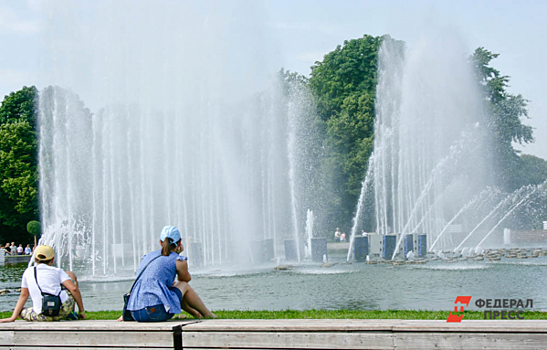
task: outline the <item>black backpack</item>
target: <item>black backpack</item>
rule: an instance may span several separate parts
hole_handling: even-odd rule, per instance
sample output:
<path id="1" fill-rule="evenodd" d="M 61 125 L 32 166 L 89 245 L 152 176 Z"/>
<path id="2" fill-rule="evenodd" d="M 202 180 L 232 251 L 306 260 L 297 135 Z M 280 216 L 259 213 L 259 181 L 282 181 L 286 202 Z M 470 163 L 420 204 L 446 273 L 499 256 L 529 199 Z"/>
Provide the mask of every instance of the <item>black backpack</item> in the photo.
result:
<path id="1" fill-rule="evenodd" d="M 41 293 L 42 297 L 42 314 L 46 316 L 58 316 L 60 312 L 61 306 L 60 293 L 59 295 L 55 295 L 48 293 L 44 293 L 40 287 L 38 283 L 37 274 L 37 269 L 35 266 L 34 272 L 36 283 Z"/>

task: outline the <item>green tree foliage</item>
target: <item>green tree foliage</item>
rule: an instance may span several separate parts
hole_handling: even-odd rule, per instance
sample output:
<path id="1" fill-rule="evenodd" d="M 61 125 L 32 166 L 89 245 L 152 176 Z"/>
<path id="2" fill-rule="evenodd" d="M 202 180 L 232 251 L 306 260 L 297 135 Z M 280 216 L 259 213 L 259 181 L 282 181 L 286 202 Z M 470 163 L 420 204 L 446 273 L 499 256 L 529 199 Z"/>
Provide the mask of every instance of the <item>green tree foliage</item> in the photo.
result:
<path id="1" fill-rule="evenodd" d="M 6 96 L 0 108 L 0 124 L 4 124 L 20 120 L 24 120 L 30 123 L 30 124 L 35 131 L 36 127 L 36 109 L 37 89 L 33 86 L 29 87 L 24 87 L 19 91 L 10 93 L 10 95 Z"/>
<path id="2" fill-rule="evenodd" d="M 519 183 L 517 183 L 518 188 L 519 187 L 530 184 L 537 185 L 542 183 L 547 180 L 547 161 L 541 158 L 532 155 L 522 154 L 520 157 L 520 166 L 518 170 L 518 175 Z"/>
<path id="3" fill-rule="evenodd" d="M 29 236 L 25 234 L 26 225 L 29 221 L 38 219 L 38 202 L 37 145 L 36 122 L 36 110 L 35 103 L 37 96 L 37 91 L 35 87 L 25 87 L 21 90 L 11 94 L 5 98 L 0 109 L 0 231 L 2 240 L 13 240 L 24 243 L 30 240 Z"/>
<path id="4" fill-rule="evenodd" d="M 36 140 L 35 135 L 30 125 L 27 121 L 18 121 L 9 123 L 0 126 L 0 176 L 2 180 L 0 187 L 5 195 L 14 203 L 14 208 L 17 212 L 22 213 L 32 212 L 35 208 L 36 197 L 37 193 L 36 187 L 37 183 L 36 172 Z"/>
<path id="5" fill-rule="evenodd" d="M 382 38 L 366 35 L 362 38 L 345 41 L 343 46 L 339 46 L 333 51 L 325 55 L 323 61 L 315 63 L 311 68 L 311 72 L 310 85 L 317 101 L 319 113 L 325 121 L 340 112 L 345 99 L 350 95 L 361 92 L 370 92 L 374 93 L 376 86 L 377 56 Z"/>
<path id="6" fill-rule="evenodd" d="M 27 225 L 27 232 L 34 236 L 38 236 L 41 232 L 41 226 L 40 222 L 33 220 L 34 221 L 30 221 Z"/>
<path id="7" fill-rule="evenodd" d="M 479 46 L 471 57 L 482 88 L 483 97 L 487 104 L 486 113 L 487 124 L 493 136 L 493 153 L 494 172 L 496 176 L 496 183 L 508 190 L 519 188 L 522 182 L 518 175 L 523 162 L 512 145 L 513 141 L 522 144 L 534 142 L 532 127 L 523 124 L 522 120 L 527 117 L 527 100 L 520 95 L 514 95 L 508 92 L 509 76 L 505 76 L 490 65 L 491 61 L 499 56 Z"/>
<path id="8" fill-rule="evenodd" d="M 547 207 L 547 184 L 543 186 L 543 190 L 538 191 L 530 198 L 530 202 L 520 208 L 515 215 L 509 218 L 507 225 L 510 229 L 523 230 L 531 230 L 529 229 L 540 230 L 543 228 L 543 223 L 546 219 Z M 522 154 L 520 157 L 520 166 L 515 177 L 520 181 L 516 184 L 518 187 L 528 185 L 539 185 L 545 182 L 547 178 L 547 161 L 541 158 L 532 155 Z"/>
<path id="9" fill-rule="evenodd" d="M 364 176 L 369 157 L 373 147 L 374 107 L 377 78 L 377 56 L 383 38 L 366 35 L 361 38 L 348 41 L 323 57 L 323 61 L 313 64 L 309 84 L 317 103 L 318 114 L 326 125 L 326 133 L 324 145 L 329 152 L 323 163 L 323 173 L 337 186 L 329 197 L 330 205 L 333 209 L 331 214 L 333 219 L 341 220 L 342 224 L 333 222 L 333 225 L 349 226 Z"/>

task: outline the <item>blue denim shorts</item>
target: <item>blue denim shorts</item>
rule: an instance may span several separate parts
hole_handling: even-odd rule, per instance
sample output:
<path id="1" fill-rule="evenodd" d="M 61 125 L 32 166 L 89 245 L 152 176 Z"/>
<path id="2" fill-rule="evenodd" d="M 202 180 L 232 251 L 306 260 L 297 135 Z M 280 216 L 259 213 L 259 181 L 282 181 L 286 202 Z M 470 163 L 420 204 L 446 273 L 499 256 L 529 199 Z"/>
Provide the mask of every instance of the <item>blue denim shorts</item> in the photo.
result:
<path id="1" fill-rule="evenodd" d="M 132 317 L 138 322 L 161 322 L 166 321 L 172 318 L 174 314 L 166 312 L 163 304 L 159 304 L 147 307 L 142 309 L 131 312 Z M 170 290 L 174 291 L 177 295 L 180 301 L 182 301 L 182 293 L 179 289 L 175 287 L 171 287 Z"/>
<path id="2" fill-rule="evenodd" d="M 168 320 L 172 318 L 174 314 L 167 313 L 163 304 L 159 304 L 151 306 L 135 311 L 131 311 L 132 317 L 138 322 L 160 322 Z"/>

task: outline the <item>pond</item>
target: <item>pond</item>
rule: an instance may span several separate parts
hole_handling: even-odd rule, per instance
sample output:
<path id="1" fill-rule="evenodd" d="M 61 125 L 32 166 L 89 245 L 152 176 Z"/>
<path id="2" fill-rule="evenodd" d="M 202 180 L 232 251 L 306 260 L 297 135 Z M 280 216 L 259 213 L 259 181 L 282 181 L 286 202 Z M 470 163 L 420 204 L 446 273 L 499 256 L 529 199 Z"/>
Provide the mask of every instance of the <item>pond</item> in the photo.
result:
<path id="1" fill-rule="evenodd" d="M 474 299 L 534 299 L 534 310 L 547 310 L 547 272 L 547 257 L 542 256 L 538 258 L 522 260 L 506 259 L 499 261 L 475 261 L 453 262 L 432 261 L 422 265 L 408 265 L 394 266 L 387 264 L 368 265 L 364 263 L 344 264 L 341 258 L 339 263 L 330 267 L 322 267 L 318 265 L 304 264 L 282 271 L 273 270 L 273 265 L 245 271 L 227 272 L 220 270 L 194 272 L 191 284 L 209 307 L 214 310 L 224 309 L 229 310 L 342 309 L 408 309 L 453 310 L 455 298 L 460 295 L 470 295 Z M 122 296 L 130 288 L 132 281 L 128 280 L 99 281 L 82 279 L 80 285 L 86 309 L 91 311 L 106 310 L 121 310 L 123 305 Z M 0 289 L 9 289 L 9 293 L 0 295 L 0 311 L 13 310 L 19 294 L 13 291 L 20 287 L 20 278 L 26 266 L 0 267 Z"/>

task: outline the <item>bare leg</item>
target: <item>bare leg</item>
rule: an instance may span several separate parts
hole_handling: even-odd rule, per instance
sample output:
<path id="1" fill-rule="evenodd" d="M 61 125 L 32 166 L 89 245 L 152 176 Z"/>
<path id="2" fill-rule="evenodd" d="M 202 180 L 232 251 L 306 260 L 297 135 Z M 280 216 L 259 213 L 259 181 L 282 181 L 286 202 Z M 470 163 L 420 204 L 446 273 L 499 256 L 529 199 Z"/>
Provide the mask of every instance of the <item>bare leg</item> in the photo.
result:
<path id="1" fill-rule="evenodd" d="M 185 299 L 183 298 L 181 305 L 182 309 L 191 315 L 195 318 L 196 318 L 200 319 L 204 317 L 196 310 L 189 306 Z"/>
<path id="2" fill-rule="evenodd" d="M 76 286 L 77 288 L 78 286 L 78 282 L 77 277 L 74 272 L 70 271 L 65 271 L 67 274 L 72 280 Z M 74 307 L 73 310 L 71 311 L 74 311 Z"/>
<path id="3" fill-rule="evenodd" d="M 176 281 L 175 287 L 181 290 L 183 296 L 183 300 L 193 309 L 197 310 L 203 317 L 208 318 L 217 318 L 205 305 L 194 290 L 190 286 L 187 282 Z"/>

